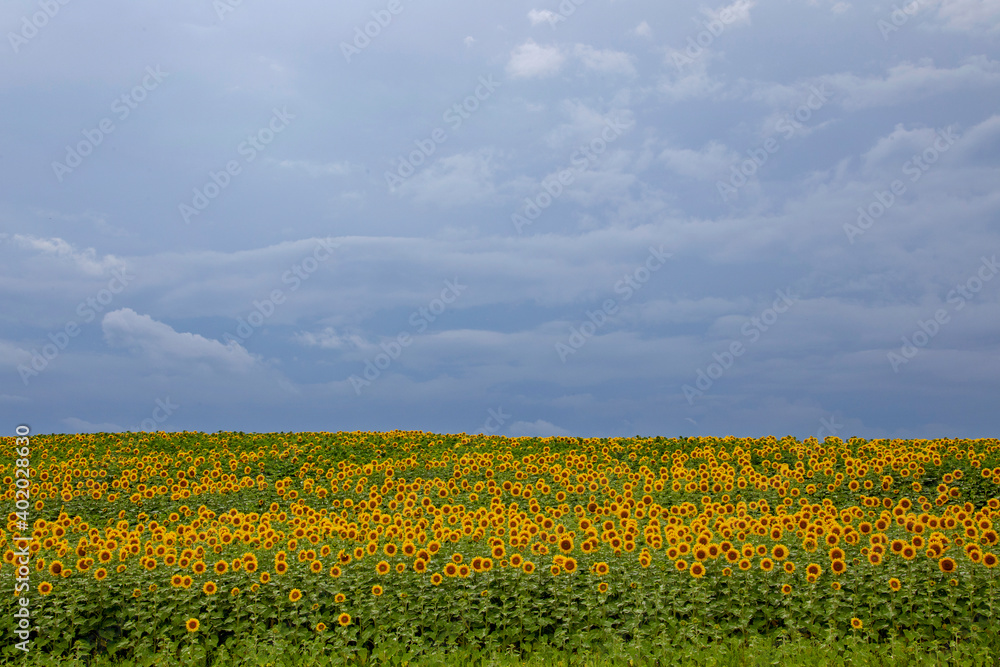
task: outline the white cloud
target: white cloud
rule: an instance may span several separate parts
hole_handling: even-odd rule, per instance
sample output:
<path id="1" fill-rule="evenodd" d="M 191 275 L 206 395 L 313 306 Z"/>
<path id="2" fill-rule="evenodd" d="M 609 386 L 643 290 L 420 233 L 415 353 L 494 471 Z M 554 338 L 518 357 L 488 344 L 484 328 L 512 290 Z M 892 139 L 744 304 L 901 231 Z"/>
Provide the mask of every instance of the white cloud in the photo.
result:
<path id="1" fill-rule="evenodd" d="M 560 18 L 560 16 L 550 10 L 543 10 L 531 9 L 528 13 L 529 20 L 533 26 L 548 22 L 550 25 L 554 25 Z"/>
<path id="2" fill-rule="evenodd" d="M 77 249 L 71 244 L 61 238 L 41 238 L 30 235 L 15 234 L 11 239 L 23 248 L 36 251 L 44 255 L 68 262 L 84 273 L 93 276 L 101 275 L 113 269 L 121 268 L 125 265 L 122 260 L 113 255 L 106 255 L 98 257 L 95 248 L 87 248 L 81 251 Z"/>
<path id="3" fill-rule="evenodd" d="M 714 10 L 706 8 L 702 10 L 704 14 L 712 19 L 717 19 L 722 21 L 724 25 L 750 25 L 750 11 L 756 4 L 756 0 L 736 0 L 731 4 Z"/>
<path id="4" fill-rule="evenodd" d="M 633 29 L 633 33 L 638 36 L 646 38 L 650 38 L 652 35 L 652 31 L 650 26 L 647 21 L 643 21 Z"/>
<path id="5" fill-rule="evenodd" d="M 546 421 L 539 419 L 533 422 L 518 421 L 511 424 L 509 428 L 509 433 L 515 437 L 543 437 L 566 436 L 572 435 L 570 431 Z"/>
<path id="6" fill-rule="evenodd" d="M 631 76 L 636 74 L 632 56 L 626 53 L 609 49 L 599 50 L 584 44 L 576 44 L 572 53 L 589 69 L 600 72 L 625 74 Z"/>
<path id="7" fill-rule="evenodd" d="M 334 162 L 320 162 L 309 160 L 283 160 L 275 162 L 279 168 L 292 170 L 295 169 L 305 171 L 310 177 L 331 176 L 340 176 L 349 174 L 354 169 L 348 161 Z"/>
<path id="8" fill-rule="evenodd" d="M 307 332 L 297 333 L 293 338 L 296 342 L 309 347 L 318 347 L 324 349 L 348 349 L 352 348 L 361 349 L 368 347 L 368 343 L 356 334 L 338 334 L 334 327 L 326 327 L 317 333 Z"/>
<path id="9" fill-rule="evenodd" d="M 234 371 L 247 371 L 255 365 L 256 360 L 246 349 L 235 343 L 229 345 L 191 333 L 176 331 L 168 325 L 154 320 L 147 315 L 140 315 L 128 307 L 107 313 L 102 320 L 102 329 L 106 341 L 110 346 L 132 349 L 158 365 L 175 366 L 182 369 L 192 362 L 206 364 L 213 368 Z"/>
<path id="10" fill-rule="evenodd" d="M 724 144 L 714 141 L 709 141 L 701 150 L 666 148 L 657 156 L 669 169 L 681 175 L 697 179 L 708 180 L 717 178 L 728 170 L 740 157 L 738 153 L 727 148 Z"/>
<path id="11" fill-rule="evenodd" d="M 125 430 L 119 425 L 112 423 L 92 423 L 82 419 L 74 417 L 68 417 L 59 421 L 73 430 L 70 432 L 81 433 L 101 433 L 99 432 L 114 433 L 121 432 Z"/>
<path id="12" fill-rule="evenodd" d="M 396 188 L 399 192 L 413 195 L 415 201 L 434 204 L 444 207 L 465 205 L 490 201 L 495 198 L 495 188 L 493 182 L 493 151 L 489 149 L 481 149 L 473 152 L 462 153 L 441 158 Z"/>
<path id="13" fill-rule="evenodd" d="M 847 110 L 852 111 L 873 107 L 892 106 L 962 89 L 983 91 L 1000 85 L 1000 62 L 992 60 L 983 55 L 968 57 L 960 66 L 951 69 L 935 67 L 930 59 L 922 59 L 917 63 L 905 62 L 889 67 L 885 77 L 861 77 L 854 74 L 844 73 L 824 76 L 820 79 L 843 94 L 842 106 Z"/>
<path id="14" fill-rule="evenodd" d="M 552 76 L 559 72 L 566 60 L 566 56 L 558 46 L 544 47 L 537 44 L 532 40 L 528 41 L 512 50 L 506 68 L 507 74 L 513 78 L 542 78 Z"/>
<path id="15" fill-rule="evenodd" d="M 925 0 L 939 5 L 937 15 L 946 29 L 960 31 L 970 31 L 984 29 L 989 32 L 995 32 L 1000 29 L 1000 0 Z"/>

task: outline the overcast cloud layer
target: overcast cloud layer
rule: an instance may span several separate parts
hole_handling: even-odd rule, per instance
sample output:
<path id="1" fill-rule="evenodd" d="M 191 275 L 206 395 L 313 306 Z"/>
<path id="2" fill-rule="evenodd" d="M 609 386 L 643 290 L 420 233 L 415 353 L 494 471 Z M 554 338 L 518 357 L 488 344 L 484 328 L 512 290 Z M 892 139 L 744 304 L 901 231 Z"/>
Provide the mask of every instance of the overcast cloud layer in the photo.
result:
<path id="1" fill-rule="evenodd" d="M 519 436 L 760 435 L 899 437 L 983 437 L 1000 431 L 1000 48 L 1000 0 L 915 0 L 911 3 L 820 1 L 714 3 L 595 0 L 453 4 L 400 0 L 282 5 L 231 0 L 125 2 L 15 1 L 0 6 L 0 291 L 0 409 L 8 436 L 20 422 L 39 432 L 154 430 L 331 431 L 410 429 Z"/>

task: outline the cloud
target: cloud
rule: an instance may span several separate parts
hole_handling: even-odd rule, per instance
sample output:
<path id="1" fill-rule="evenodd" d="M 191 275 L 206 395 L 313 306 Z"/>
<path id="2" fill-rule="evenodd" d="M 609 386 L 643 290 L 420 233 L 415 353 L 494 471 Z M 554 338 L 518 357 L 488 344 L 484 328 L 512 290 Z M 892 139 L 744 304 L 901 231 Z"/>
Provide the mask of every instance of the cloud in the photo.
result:
<path id="1" fill-rule="evenodd" d="M 643 21 L 633 29 L 633 33 L 638 36 L 646 38 L 650 38 L 652 35 L 652 31 L 650 26 L 647 21 Z"/>
<path id="2" fill-rule="evenodd" d="M 710 141 L 700 150 L 666 148 L 659 154 L 658 159 L 674 172 L 680 175 L 702 180 L 714 179 L 725 173 L 739 158 L 739 154 L 716 141 Z"/>
<path id="3" fill-rule="evenodd" d="M 473 152 L 457 154 L 441 158 L 414 176 L 397 188 L 400 193 L 413 195 L 415 201 L 434 204 L 444 207 L 460 206 L 491 201 L 495 196 L 493 159 L 494 151 L 485 148 Z"/>
<path id="4" fill-rule="evenodd" d="M 559 72 L 566 60 L 566 56 L 559 47 L 543 47 L 530 40 L 512 50 L 506 68 L 507 74 L 512 78 L 543 78 L 553 76 Z"/>
<path id="5" fill-rule="evenodd" d="M 256 359 L 238 344 L 225 345 L 218 341 L 205 338 L 197 334 L 176 331 L 168 325 L 154 320 L 147 315 L 140 315 L 128 307 L 106 313 L 102 321 L 102 331 L 109 346 L 131 349 L 158 365 L 172 366 L 181 369 L 192 363 L 203 364 L 217 370 L 244 372 L 250 370 L 256 363 Z"/>
<path id="6" fill-rule="evenodd" d="M 612 49 L 599 50 L 584 44 L 576 44 L 573 50 L 573 55 L 581 61 L 586 68 L 597 72 L 622 74 L 635 77 L 636 72 L 633 62 L 633 57 L 625 52 L 610 50 Z"/>
<path id="7" fill-rule="evenodd" d="M 709 97 L 723 90 L 724 84 L 722 80 L 714 78 L 708 74 L 707 66 L 713 55 L 708 52 L 704 53 L 695 61 L 685 64 L 688 59 L 681 51 L 672 51 L 668 54 L 667 59 L 677 64 L 675 70 L 661 77 L 655 89 L 669 101 L 676 102 Z M 673 56 L 677 56 L 680 60 L 674 60 Z"/>
<path id="8" fill-rule="evenodd" d="M 529 20 L 533 26 L 548 22 L 550 25 L 554 25 L 560 18 L 560 16 L 550 10 L 543 10 L 531 9 L 528 13 Z"/>
<path id="9" fill-rule="evenodd" d="M 314 178 L 322 176 L 339 176 L 346 175 L 352 172 L 355 168 L 347 161 L 335 162 L 320 162 L 308 160 L 286 160 L 275 161 L 278 167 L 284 169 L 305 171 L 309 176 Z"/>
<path id="10" fill-rule="evenodd" d="M 62 262 L 67 262 L 83 273 L 93 276 L 101 275 L 113 269 L 124 267 L 124 261 L 113 255 L 106 255 L 98 257 L 95 249 L 91 247 L 81 250 L 76 249 L 73 245 L 61 238 L 41 238 L 30 235 L 15 234 L 12 238 L 13 242 L 25 249 L 33 250 L 46 256 L 56 258 Z"/>
<path id="11" fill-rule="evenodd" d="M 729 20 L 722 23 L 729 25 L 748 25 L 751 23 L 750 18 L 750 11 L 756 4 L 756 0 L 736 0 L 731 4 L 714 10 L 706 8 L 702 10 L 705 15 L 712 19 L 722 20 L 722 16 L 726 16 Z"/>
<path id="12" fill-rule="evenodd" d="M 819 79 L 842 93 L 842 104 L 845 110 L 852 111 L 875 107 L 893 106 L 963 89 L 984 91 L 1000 85 L 1000 62 L 991 60 L 984 55 L 968 57 L 960 66 L 948 69 L 935 67 L 930 59 L 922 59 L 918 63 L 904 62 L 891 66 L 884 77 L 866 77 L 845 73 L 824 76 Z"/>
<path id="13" fill-rule="evenodd" d="M 957 31 L 972 31 L 984 29 L 988 32 L 995 32 L 1000 30 L 1000 1 L 996 0 L 925 0 L 923 1 L 939 5 L 937 16 L 944 28 Z"/>
<path id="14" fill-rule="evenodd" d="M 367 342 L 356 334 L 338 334 L 334 327 L 326 327 L 317 333 L 307 332 L 301 332 L 294 335 L 293 340 L 307 347 L 318 347 L 324 349 L 362 349 L 368 347 Z"/>
<path id="15" fill-rule="evenodd" d="M 73 433 L 98 433 L 102 432 L 113 433 L 121 432 L 125 430 L 120 426 L 114 423 L 104 422 L 106 423 L 92 423 L 82 419 L 74 417 L 68 417 L 60 420 L 62 424 L 68 427 Z"/>
<path id="16" fill-rule="evenodd" d="M 569 436 L 572 432 L 543 420 L 539 419 L 533 422 L 518 421 L 511 424 L 509 428 L 509 433 L 515 437 L 542 437 Z"/>

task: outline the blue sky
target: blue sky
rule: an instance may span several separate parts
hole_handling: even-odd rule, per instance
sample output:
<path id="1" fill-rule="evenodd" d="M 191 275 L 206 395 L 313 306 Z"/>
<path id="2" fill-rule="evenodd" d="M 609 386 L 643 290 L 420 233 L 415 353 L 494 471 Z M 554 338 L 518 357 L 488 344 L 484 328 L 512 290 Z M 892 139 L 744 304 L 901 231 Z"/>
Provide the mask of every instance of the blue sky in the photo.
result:
<path id="1" fill-rule="evenodd" d="M 1000 426 L 1000 265 L 1000 0 L 944 0 L 862 3 L 824 0 L 719 4 L 592 0 L 451 5 L 403 0 L 281 5 L 230 0 L 133 2 L 7 1 L 0 9 L 0 183 L 0 410 L 8 434 L 20 422 L 39 432 L 154 430 L 331 431 L 411 429 L 524 436 L 737 435 L 907 437 L 995 437 Z"/>

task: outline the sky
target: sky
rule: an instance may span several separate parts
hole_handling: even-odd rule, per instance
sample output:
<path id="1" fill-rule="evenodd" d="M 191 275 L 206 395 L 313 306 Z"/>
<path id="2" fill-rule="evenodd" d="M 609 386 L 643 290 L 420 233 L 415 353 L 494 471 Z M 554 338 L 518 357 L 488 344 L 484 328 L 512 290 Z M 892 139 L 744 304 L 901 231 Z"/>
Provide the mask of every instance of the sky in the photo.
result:
<path id="1" fill-rule="evenodd" d="M 512 436 L 760 436 L 900 438 L 996 437 L 1000 423 L 1000 133 L 1000 0 L 674 2 L 630 0 L 519 0 L 457 4 L 403 0 L 329 2 L 10 0 L 0 7 L 0 428 L 11 436 L 19 423 L 38 433 L 150 431 L 424 431 Z"/>

